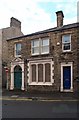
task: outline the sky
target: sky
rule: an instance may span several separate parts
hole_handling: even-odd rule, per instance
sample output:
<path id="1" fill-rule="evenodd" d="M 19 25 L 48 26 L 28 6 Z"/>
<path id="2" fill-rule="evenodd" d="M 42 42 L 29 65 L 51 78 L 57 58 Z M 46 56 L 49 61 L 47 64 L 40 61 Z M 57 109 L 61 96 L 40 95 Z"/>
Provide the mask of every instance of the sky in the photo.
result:
<path id="1" fill-rule="evenodd" d="M 0 0 L 0 29 L 5 28 L 10 26 L 10 19 L 11 17 L 15 17 L 17 19 L 21 21 L 22 31 L 25 35 L 28 34 L 43 30 L 45 30 L 51 28 L 56 27 L 57 23 L 56 25 L 56 12 L 62 10 L 64 14 L 64 25 L 73 23 L 77 22 L 77 17 L 78 13 L 77 4 L 78 0 Z"/>

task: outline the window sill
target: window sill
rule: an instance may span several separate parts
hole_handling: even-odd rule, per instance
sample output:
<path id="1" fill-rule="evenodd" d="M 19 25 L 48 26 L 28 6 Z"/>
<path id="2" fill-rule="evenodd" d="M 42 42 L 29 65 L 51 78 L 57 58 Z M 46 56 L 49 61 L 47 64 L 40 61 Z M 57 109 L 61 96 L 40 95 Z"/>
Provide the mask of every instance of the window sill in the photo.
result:
<path id="1" fill-rule="evenodd" d="M 53 84 L 50 82 L 42 83 L 44 82 L 35 83 L 37 82 L 34 82 L 30 83 L 27 84 L 31 85 L 45 85 L 49 86 Z"/>
<path id="2" fill-rule="evenodd" d="M 41 54 L 39 54 L 31 54 L 31 56 L 37 56 Z"/>
<path id="3" fill-rule="evenodd" d="M 45 55 L 50 53 L 48 52 L 44 53 L 41 53 L 41 55 L 44 55 L 45 53 Z"/>
<path id="4" fill-rule="evenodd" d="M 63 54 L 69 53 L 70 54 L 74 52 L 70 51 L 62 51 Z"/>
<path id="5" fill-rule="evenodd" d="M 36 56 L 43 55 L 47 55 L 51 53 L 42 53 L 40 54 L 31 54 L 31 56 Z"/>
<path id="6" fill-rule="evenodd" d="M 22 56 L 20 55 L 18 55 L 14 57 L 16 57 L 17 58 Z"/>

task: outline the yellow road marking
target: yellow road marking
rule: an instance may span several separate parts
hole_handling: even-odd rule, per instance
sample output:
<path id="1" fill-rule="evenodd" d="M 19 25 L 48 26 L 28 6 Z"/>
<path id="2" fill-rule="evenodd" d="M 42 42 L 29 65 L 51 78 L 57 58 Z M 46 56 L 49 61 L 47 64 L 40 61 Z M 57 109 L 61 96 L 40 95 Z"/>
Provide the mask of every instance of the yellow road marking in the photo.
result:
<path id="1" fill-rule="evenodd" d="M 0 98 L 0 100 L 9 100 L 13 101 L 11 100 L 20 101 L 39 101 L 52 102 L 62 102 L 60 101 L 65 102 L 71 102 L 69 101 L 75 102 L 79 101 L 79 100 L 75 99 L 68 100 L 64 99 L 65 100 L 61 99 L 43 99 L 33 100 L 30 98 L 31 99 L 25 98 L 15 98 L 17 99 L 13 98 Z"/>
<path id="2" fill-rule="evenodd" d="M 13 101 L 11 100 L 20 101 L 32 101 L 32 99 L 29 99 L 25 98 L 27 99 L 17 98 L 18 99 L 11 98 L 13 99 L 9 98 L 3 98 L 0 100 L 9 100 Z"/>
<path id="3" fill-rule="evenodd" d="M 49 102 L 73 101 L 76 102 L 76 101 L 79 101 L 79 100 L 74 99 L 74 100 L 61 100 L 59 99 L 57 100 L 56 98 L 55 100 L 41 100 L 41 101 L 49 101 Z M 40 100 L 39 101 L 40 101 Z"/>

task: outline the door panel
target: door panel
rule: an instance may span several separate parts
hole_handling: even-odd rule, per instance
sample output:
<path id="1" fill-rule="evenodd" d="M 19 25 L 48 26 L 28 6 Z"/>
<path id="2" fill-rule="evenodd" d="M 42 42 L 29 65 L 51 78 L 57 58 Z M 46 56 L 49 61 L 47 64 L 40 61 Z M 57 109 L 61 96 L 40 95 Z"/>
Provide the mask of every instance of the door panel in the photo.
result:
<path id="1" fill-rule="evenodd" d="M 67 66 L 63 67 L 63 89 L 70 89 L 71 85 L 71 66 Z"/>

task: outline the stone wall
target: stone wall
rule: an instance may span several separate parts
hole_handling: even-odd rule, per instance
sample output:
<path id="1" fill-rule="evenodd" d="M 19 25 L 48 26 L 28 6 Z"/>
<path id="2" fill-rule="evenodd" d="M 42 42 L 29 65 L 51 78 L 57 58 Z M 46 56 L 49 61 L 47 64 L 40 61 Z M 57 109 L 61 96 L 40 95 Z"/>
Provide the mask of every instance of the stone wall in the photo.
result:
<path id="1" fill-rule="evenodd" d="M 79 93 L 79 27 L 77 30 L 77 90 Z"/>
<path id="2" fill-rule="evenodd" d="M 22 36 L 24 34 L 21 32 L 21 22 L 14 18 L 12 16 L 11 21 L 10 21 L 11 23 L 10 23 L 10 27 L 4 28 L 2 29 L 2 64 L 3 64 L 3 72 L 2 72 L 3 80 L 2 80 L 3 81 L 3 86 L 5 86 L 5 83 L 6 83 L 6 74 L 5 74 L 5 68 L 4 67 L 7 66 L 7 63 L 8 63 L 8 44 L 7 44 L 7 39 L 13 38 L 14 37 Z M 4 74 L 5 74 L 5 75 Z M 3 75 L 4 75 L 4 76 Z"/>
<path id="3" fill-rule="evenodd" d="M 1 90 L 2 82 L 2 30 L 0 30 L 0 88 Z"/>
<path id="4" fill-rule="evenodd" d="M 25 37 L 12 40 L 8 40 L 8 52 L 9 50 L 8 62 L 9 68 L 11 62 L 14 58 L 14 46 L 16 42 L 21 42 L 22 44 L 22 56 L 21 56 L 25 61 L 25 84 L 26 82 L 25 86 L 29 91 L 32 90 L 39 90 L 39 92 L 41 87 L 41 91 L 60 91 L 61 77 L 61 63 L 66 62 L 64 63 L 72 62 L 73 64 L 73 82 L 74 90 L 75 92 L 76 84 L 76 78 L 78 74 L 77 73 L 77 28 L 72 28 L 70 29 L 66 29 L 61 31 L 57 31 L 45 33 L 36 35 L 28 36 Z M 54 65 L 54 84 L 51 85 L 53 86 L 28 86 L 28 89 L 27 86 L 27 59 L 32 58 L 30 59 L 38 58 L 42 58 L 49 57 L 49 56 L 53 57 Z M 49 37 L 50 41 L 50 53 L 47 55 L 41 55 L 35 56 L 31 56 L 31 40 L 37 38 L 41 38 L 44 37 Z M 62 35 L 64 35 L 65 34 L 71 34 L 71 51 L 69 52 L 63 53 L 62 50 Z M 58 41 L 61 44 L 57 45 Z"/>
<path id="5" fill-rule="evenodd" d="M 62 32 L 60 31 L 53 34 L 54 33 L 51 33 L 52 39 L 52 44 L 54 47 L 53 55 L 54 61 L 54 75 L 55 83 L 60 90 L 61 76 L 61 63 L 66 62 L 64 63 L 72 62 L 73 64 L 73 81 L 74 85 L 73 85 L 75 90 L 76 86 L 75 87 L 76 84 L 77 70 L 77 29 L 72 28 L 72 29 L 63 30 Z M 71 34 L 71 51 L 69 52 L 65 52 L 67 53 L 62 52 L 62 44 L 61 44 L 62 40 L 61 42 L 62 38 L 61 40 L 62 35 L 64 35 L 65 34 Z M 61 43 L 60 44 L 60 45 L 57 45 L 57 42 Z"/>
<path id="6" fill-rule="evenodd" d="M 11 38 L 23 35 L 23 34 L 18 28 L 14 27 L 8 27 L 10 28 L 6 28 L 2 29 L 2 59 L 4 64 L 6 62 L 7 64 L 7 58 L 8 60 L 7 54 L 8 56 L 8 50 L 7 41 L 6 40 Z"/>

